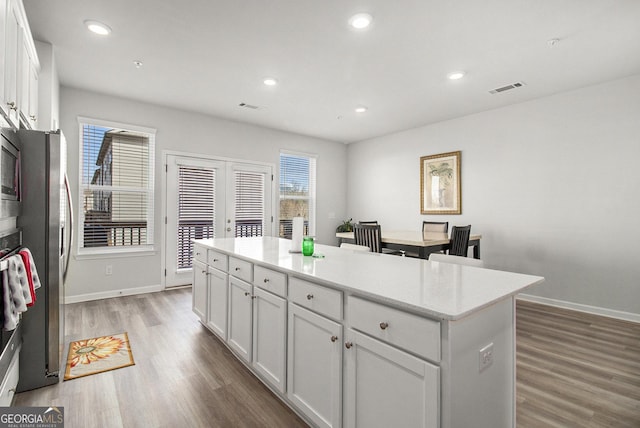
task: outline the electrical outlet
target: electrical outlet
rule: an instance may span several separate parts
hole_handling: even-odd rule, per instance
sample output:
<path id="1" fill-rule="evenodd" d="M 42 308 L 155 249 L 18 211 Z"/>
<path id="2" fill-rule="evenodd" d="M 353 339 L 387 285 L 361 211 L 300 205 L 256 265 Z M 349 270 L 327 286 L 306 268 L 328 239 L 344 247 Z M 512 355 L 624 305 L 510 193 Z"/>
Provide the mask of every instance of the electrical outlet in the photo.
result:
<path id="1" fill-rule="evenodd" d="M 479 370 L 480 372 L 484 370 L 488 367 L 492 365 L 493 361 L 493 348 L 494 344 L 490 343 L 479 350 Z"/>
<path id="2" fill-rule="evenodd" d="M 106 265 L 105 271 L 105 275 L 112 275 L 112 265 Z"/>

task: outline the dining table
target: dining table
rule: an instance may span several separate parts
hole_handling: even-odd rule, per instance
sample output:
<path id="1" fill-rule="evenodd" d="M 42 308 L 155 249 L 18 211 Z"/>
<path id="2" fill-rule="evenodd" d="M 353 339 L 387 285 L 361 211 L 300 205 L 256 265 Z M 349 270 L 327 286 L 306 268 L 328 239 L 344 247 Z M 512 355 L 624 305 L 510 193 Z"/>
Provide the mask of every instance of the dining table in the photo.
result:
<path id="1" fill-rule="evenodd" d="M 427 259 L 431 253 L 444 251 L 450 249 L 450 239 L 447 233 L 441 232 L 424 232 L 412 230 L 382 230 L 381 235 L 382 247 L 407 253 L 417 254 L 419 258 Z M 477 234 L 470 235 L 469 244 L 473 251 L 473 258 L 480 259 L 480 241 L 483 235 Z M 336 235 L 340 242 L 355 243 L 354 232 L 337 232 Z"/>

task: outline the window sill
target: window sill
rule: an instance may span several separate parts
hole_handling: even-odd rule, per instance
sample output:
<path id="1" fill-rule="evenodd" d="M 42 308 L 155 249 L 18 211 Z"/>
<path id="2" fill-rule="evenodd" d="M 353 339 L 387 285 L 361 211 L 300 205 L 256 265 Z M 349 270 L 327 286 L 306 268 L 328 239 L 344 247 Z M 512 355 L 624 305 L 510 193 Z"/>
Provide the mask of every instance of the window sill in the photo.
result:
<path id="1" fill-rule="evenodd" d="M 142 246 L 144 247 L 130 248 L 122 248 L 106 250 L 102 248 L 88 249 L 81 249 L 73 256 L 77 260 L 104 259 L 151 256 L 156 255 L 157 252 L 153 246 Z"/>

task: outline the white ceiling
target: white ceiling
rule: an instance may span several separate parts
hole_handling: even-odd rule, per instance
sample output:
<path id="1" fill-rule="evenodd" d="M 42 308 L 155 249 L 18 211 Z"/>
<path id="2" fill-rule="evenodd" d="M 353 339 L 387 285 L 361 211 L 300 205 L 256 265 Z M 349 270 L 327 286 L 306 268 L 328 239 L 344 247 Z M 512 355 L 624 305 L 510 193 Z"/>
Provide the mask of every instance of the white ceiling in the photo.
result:
<path id="1" fill-rule="evenodd" d="M 54 45 L 61 84 L 341 142 L 353 142 L 617 78 L 640 73 L 640 0 L 356 0 L 132 0 L 23 0 L 34 38 Z M 350 15 L 365 11 L 375 17 L 368 31 L 354 31 L 347 26 Z M 107 38 L 87 32 L 82 21 L 93 18 L 109 25 L 114 32 Z M 526 83 L 522 88 L 493 95 L 487 91 L 518 81 Z M 463 69 L 468 75 L 459 81 L 448 81 L 447 73 Z M 278 87 L 266 87 L 261 81 L 268 75 L 279 79 Z M 353 112 L 359 104 L 370 108 L 364 115 Z M 241 102 L 258 106 L 257 111 L 237 106 Z M 141 60 L 144 66 L 137 70 L 132 61 Z M 547 41 L 555 37 L 561 40 L 552 47 Z"/>

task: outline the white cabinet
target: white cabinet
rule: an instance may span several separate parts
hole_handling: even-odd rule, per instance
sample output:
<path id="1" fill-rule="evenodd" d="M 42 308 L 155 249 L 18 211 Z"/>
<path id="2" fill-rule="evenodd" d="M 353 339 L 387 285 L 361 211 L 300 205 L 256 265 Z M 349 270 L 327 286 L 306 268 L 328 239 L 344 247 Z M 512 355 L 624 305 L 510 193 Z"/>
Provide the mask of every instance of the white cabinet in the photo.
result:
<path id="1" fill-rule="evenodd" d="M 34 52 L 31 51 L 32 42 L 24 31 L 20 31 L 19 44 L 20 48 L 18 76 L 19 93 L 20 95 L 19 110 L 22 121 L 27 128 L 36 129 L 38 102 L 38 62 Z"/>
<path id="2" fill-rule="evenodd" d="M 20 16 L 18 4 L 16 0 L 0 0 L 0 6 L 4 6 L 4 30 L 3 80 L 0 84 L 1 89 L 0 109 L 12 127 L 19 128 L 19 121 L 18 78 L 20 44 L 21 38 L 19 37 L 20 25 Z"/>
<path id="3" fill-rule="evenodd" d="M 319 427 L 340 427 L 342 415 L 342 325 L 292 303 L 289 303 L 288 320 L 288 365 L 287 396 L 292 403 Z"/>
<path id="4" fill-rule="evenodd" d="M 439 396 L 440 384 L 438 367 L 373 338 L 349 329 L 345 338 L 346 379 L 345 402 L 345 426 L 368 428 L 397 426 L 405 428 L 418 427 L 439 427 Z"/>
<path id="5" fill-rule="evenodd" d="M 286 388 L 286 320 L 287 313 L 286 300 L 260 288 L 254 286 L 253 293 L 253 349 L 252 364 L 255 369 L 265 379 L 281 392 L 284 393 Z"/>
<path id="6" fill-rule="evenodd" d="M 236 353 L 248 363 L 251 363 L 252 353 L 252 311 L 253 289 L 253 285 L 231 275 L 229 276 L 228 333 L 227 343 Z"/>
<path id="7" fill-rule="evenodd" d="M 192 295 L 192 309 L 195 314 L 199 316 L 202 321 L 206 321 L 207 311 L 207 265 L 197 260 L 193 260 L 193 272 Z"/>
<path id="8" fill-rule="evenodd" d="M 26 128 L 35 128 L 38 112 L 38 83 L 39 63 L 33 40 L 28 25 L 21 0 L 0 0 L 0 113 L 3 117 L 5 123 L 15 128 L 19 127 L 21 118 Z"/>
<path id="9" fill-rule="evenodd" d="M 228 315 L 227 311 L 228 299 L 228 275 L 219 270 L 207 266 L 208 280 L 208 302 L 207 309 L 206 326 L 223 340 L 227 340 L 227 319 Z"/>

